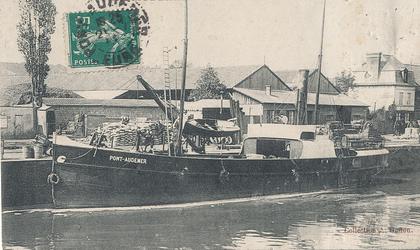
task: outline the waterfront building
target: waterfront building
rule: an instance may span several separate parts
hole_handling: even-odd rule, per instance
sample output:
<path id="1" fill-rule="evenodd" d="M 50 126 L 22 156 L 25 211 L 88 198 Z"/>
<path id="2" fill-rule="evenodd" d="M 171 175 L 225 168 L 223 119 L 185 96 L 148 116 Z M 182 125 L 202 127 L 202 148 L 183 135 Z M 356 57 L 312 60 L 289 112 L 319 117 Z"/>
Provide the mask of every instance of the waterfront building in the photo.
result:
<path id="1" fill-rule="evenodd" d="M 299 71 L 287 71 L 279 74 L 287 75 L 288 84 L 268 67 L 264 65 L 241 81 L 233 86 L 233 99 L 238 101 L 244 113 L 247 124 L 258 123 L 272 123 L 278 121 L 278 117 L 282 115 L 288 117 L 288 123 L 292 123 L 296 116 L 297 90 L 300 88 Z M 330 121 L 340 120 L 345 123 L 349 123 L 353 120 L 365 119 L 367 111 L 368 105 L 364 103 L 339 92 L 327 78 L 322 75 L 320 89 L 320 123 L 324 123 Z M 314 114 L 315 96 L 317 81 L 317 71 L 315 70 L 308 74 L 308 94 L 306 123 L 311 124 L 314 122 Z"/>
<path id="2" fill-rule="evenodd" d="M 366 60 L 362 65 L 360 69 L 353 71 L 355 78 L 353 89 L 348 94 L 367 103 L 372 111 L 383 108 L 387 111 L 391 105 L 395 105 L 397 118 L 403 119 L 407 121 L 415 119 L 420 119 L 420 102 L 418 92 L 419 87 L 418 83 L 420 79 L 420 66 L 405 64 L 399 61 L 395 56 L 381 53 L 367 53 Z"/>

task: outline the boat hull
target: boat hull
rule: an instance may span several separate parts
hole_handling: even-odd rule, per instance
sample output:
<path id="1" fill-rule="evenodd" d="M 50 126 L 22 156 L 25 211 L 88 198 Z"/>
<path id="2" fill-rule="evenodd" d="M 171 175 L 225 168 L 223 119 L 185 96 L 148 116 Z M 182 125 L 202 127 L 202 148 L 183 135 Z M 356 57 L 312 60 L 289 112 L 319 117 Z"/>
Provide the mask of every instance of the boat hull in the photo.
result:
<path id="1" fill-rule="evenodd" d="M 368 184 L 371 176 L 375 174 L 384 167 L 386 154 L 378 154 L 373 156 L 350 157 L 339 159 L 309 159 L 301 160 L 279 159 L 259 159 L 225 158 L 205 156 L 177 157 L 101 148 L 60 145 L 54 145 L 54 167 L 53 172 L 59 176 L 58 183 L 53 184 L 53 202 L 58 207 L 90 207 L 152 205 L 247 197 L 293 192 L 307 192 L 343 186 Z"/>

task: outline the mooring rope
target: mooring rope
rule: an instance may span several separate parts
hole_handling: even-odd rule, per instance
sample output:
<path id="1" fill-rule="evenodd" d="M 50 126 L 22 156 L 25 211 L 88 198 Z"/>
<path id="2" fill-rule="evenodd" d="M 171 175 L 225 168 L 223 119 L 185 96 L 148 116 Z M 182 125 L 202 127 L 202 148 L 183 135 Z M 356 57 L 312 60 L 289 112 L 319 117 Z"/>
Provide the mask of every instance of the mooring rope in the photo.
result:
<path id="1" fill-rule="evenodd" d="M 82 158 L 88 154 L 93 150 L 96 149 L 97 151 L 97 147 L 93 147 L 91 148 L 87 151 L 88 152 L 83 153 L 80 155 L 73 158 L 68 158 L 68 160 L 76 160 Z"/>

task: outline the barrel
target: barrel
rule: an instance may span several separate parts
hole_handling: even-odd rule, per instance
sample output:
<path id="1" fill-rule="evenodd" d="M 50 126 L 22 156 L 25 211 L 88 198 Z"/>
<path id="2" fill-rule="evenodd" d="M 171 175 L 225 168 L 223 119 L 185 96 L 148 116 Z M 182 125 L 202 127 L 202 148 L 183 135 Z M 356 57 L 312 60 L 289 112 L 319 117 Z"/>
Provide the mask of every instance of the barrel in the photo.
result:
<path id="1" fill-rule="evenodd" d="M 43 148 L 42 144 L 36 144 L 33 146 L 34 152 L 34 158 L 37 159 L 42 158 L 43 156 Z"/>
<path id="2" fill-rule="evenodd" d="M 33 148 L 29 145 L 24 145 L 22 148 L 22 155 L 24 159 L 33 158 L 34 156 Z"/>

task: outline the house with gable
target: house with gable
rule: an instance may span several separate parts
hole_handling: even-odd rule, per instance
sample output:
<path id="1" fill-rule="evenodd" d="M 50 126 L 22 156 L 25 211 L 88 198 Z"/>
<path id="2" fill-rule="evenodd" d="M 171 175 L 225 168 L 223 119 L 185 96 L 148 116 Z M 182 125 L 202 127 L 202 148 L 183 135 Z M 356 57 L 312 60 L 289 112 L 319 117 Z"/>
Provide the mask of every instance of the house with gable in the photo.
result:
<path id="1" fill-rule="evenodd" d="M 348 93 L 354 97 L 369 104 L 371 110 L 383 109 L 388 110 L 390 106 L 394 104 L 397 114 L 397 118 L 406 120 L 419 119 L 415 117 L 416 109 L 415 101 L 416 99 L 416 91 L 419 87 L 415 77 L 415 73 L 410 65 L 401 63 L 395 56 L 381 53 L 367 53 L 365 62 L 359 70 L 353 71 L 355 76 L 354 89 Z"/>

